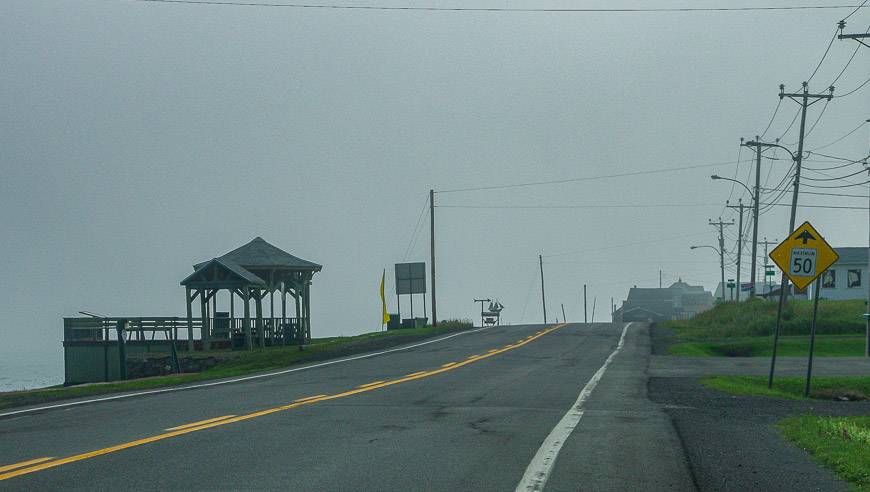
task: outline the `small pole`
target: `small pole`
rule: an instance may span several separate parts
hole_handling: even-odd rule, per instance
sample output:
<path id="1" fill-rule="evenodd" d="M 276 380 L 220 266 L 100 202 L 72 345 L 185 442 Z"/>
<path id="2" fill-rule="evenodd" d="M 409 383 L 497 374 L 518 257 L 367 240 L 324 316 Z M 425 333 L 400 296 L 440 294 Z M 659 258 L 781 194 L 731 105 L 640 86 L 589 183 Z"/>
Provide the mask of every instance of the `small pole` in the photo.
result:
<path id="1" fill-rule="evenodd" d="M 430 190 L 430 259 L 431 293 L 431 302 L 432 324 L 433 327 L 437 327 L 436 302 L 436 279 L 435 256 L 435 223 L 434 210 L 435 206 L 434 201 L 434 190 Z"/>
<path id="2" fill-rule="evenodd" d="M 593 297 L 593 304 L 592 311 L 591 322 L 594 323 L 594 318 L 596 305 L 597 297 Z"/>
<path id="3" fill-rule="evenodd" d="M 542 259 L 542 255 L 539 254 L 539 262 L 541 278 L 541 288 L 542 304 L 544 324 L 547 324 L 547 317 L 545 295 L 545 287 L 543 266 Z"/>
<path id="4" fill-rule="evenodd" d="M 584 323 L 587 323 L 587 288 L 586 284 L 584 284 L 583 289 L 583 295 L 584 315 Z"/>
<path id="5" fill-rule="evenodd" d="M 662 286 L 662 271 L 660 268 L 659 273 L 659 287 L 661 290 Z"/>
<path id="6" fill-rule="evenodd" d="M 807 372 L 804 396 L 808 397 L 810 392 L 814 347 L 814 342 L 816 331 L 817 315 L 819 299 L 819 295 L 821 288 L 821 275 L 816 281 L 814 296 L 813 313 L 811 329 L 811 334 Z"/>
<path id="7" fill-rule="evenodd" d="M 565 314 L 564 305 L 562 302 L 561 307 L 561 308 L 563 316 L 563 322 L 566 322 L 567 318 Z"/>
<path id="8" fill-rule="evenodd" d="M 124 334 L 126 328 L 127 320 L 125 319 L 120 319 L 116 321 L 116 326 L 118 341 L 119 367 L 119 376 L 121 380 L 127 380 L 126 354 L 126 350 Z"/>

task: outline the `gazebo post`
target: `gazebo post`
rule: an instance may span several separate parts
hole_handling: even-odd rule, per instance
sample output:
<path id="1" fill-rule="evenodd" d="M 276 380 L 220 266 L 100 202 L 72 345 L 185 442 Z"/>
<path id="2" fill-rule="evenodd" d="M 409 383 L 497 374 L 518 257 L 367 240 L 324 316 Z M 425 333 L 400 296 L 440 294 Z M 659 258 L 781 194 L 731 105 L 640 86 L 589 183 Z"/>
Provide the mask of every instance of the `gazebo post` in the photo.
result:
<path id="1" fill-rule="evenodd" d="M 192 302 L 191 289 L 188 287 L 185 288 L 186 294 L 186 306 L 187 318 L 188 340 L 187 350 L 190 352 L 194 350 L 193 334 L 192 315 Z"/>
<path id="2" fill-rule="evenodd" d="M 282 281 L 281 285 L 282 305 L 282 312 L 281 310 L 282 317 L 281 321 L 282 329 L 282 345 L 286 345 L 286 335 L 283 331 L 283 329 L 286 325 L 286 294 L 287 296 L 286 287 L 286 283 Z"/>
<path id="3" fill-rule="evenodd" d="M 202 320 L 201 331 L 201 338 L 203 351 L 207 351 L 211 349 L 208 345 L 209 331 L 208 304 L 208 300 L 206 298 L 206 290 L 204 289 L 199 291 L 201 311 Z"/>
<path id="4" fill-rule="evenodd" d="M 262 304 L 262 299 L 264 294 L 260 289 L 255 290 L 256 304 L 256 319 L 258 334 L 259 341 L 259 345 L 262 349 L 265 347 L 265 340 L 263 327 Z"/>
<path id="5" fill-rule="evenodd" d="M 244 326 L 245 332 L 246 346 L 248 350 L 252 350 L 252 333 L 250 319 L 250 288 L 246 286 L 244 288 L 244 299 L 243 297 L 244 305 Z"/>
<path id="6" fill-rule="evenodd" d="M 311 316 L 310 309 L 310 281 L 306 279 L 305 283 L 304 292 L 304 300 L 306 315 L 306 327 L 304 335 L 304 341 L 307 342 L 310 337 L 310 320 Z"/>
<path id="7" fill-rule="evenodd" d="M 271 329 L 270 338 L 274 346 L 274 338 L 276 331 L 275 321 L 274 302 L 274 290 L 272 284 L 268 287 L 270 288 L 269 292 L 270 298 L 270 321 Z"/>
<path id="8" fill-rule="evenodd" d="M 234 305 L 235 289 L 229 289 L 230 301 L 230 317 L 231 329 L 235 327 L 233 326 L 235 317 Z"/>

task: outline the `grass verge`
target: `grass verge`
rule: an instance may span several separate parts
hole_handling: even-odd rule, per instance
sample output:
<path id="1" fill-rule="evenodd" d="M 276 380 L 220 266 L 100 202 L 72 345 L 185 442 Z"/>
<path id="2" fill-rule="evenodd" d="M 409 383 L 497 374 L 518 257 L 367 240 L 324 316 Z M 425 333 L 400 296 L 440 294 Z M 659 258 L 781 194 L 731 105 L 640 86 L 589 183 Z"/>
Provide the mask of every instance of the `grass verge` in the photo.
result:
<path id="1" fill-rule="evenodd" d="M 767 389 L 767 377 L 759 376 L 709 376 L 701 379 L 701 384 L 709 388 L 735 395 L 742 395 L 789 399 L 804 399 L 803 395 L 805 382 L 805 377 L 779 377 L 775 379 L 773 388 Z M 848 377 L 813 377 L 810 395 L 810 399 L 832 400 L 846 398 L 850 400 L 870 400 L 870 377 L 860 376 Z"/>
<path id="2" fill-rule="evenodd" d="M 762 337 L 746 337 L 717 340 L 691 341 L 683 342 L 672 345 L 668 348 L 669 354 L 696 357 L 709 356 L 740 357 L 769 357 L 772 353 L 773 339 L 770 335 Z M 863 356 L 865 347 L 864 336 L 834 335 L 816 335 L 814 355 L 821 357 L 854 356 Z M 788 336 L 779 338 L 778 356 L 807 356 L 809 349 L 809 336 Z"/>
<path id="3" fill-rule="evenodd" d="M 335 358 L 399 345 L 458 331 L 471 329 L 472 323 L 464 321 L 451 320 L 439 323 L 437 328 L 430 327 L 369 333 L 355 336 L 314 339 L 301 351 L 296 347 L 272 347 L 251 351 L 196 353 L 197 356 L 219 355 L 227 359 L 209 370 L 198 373 L 171 375 L 118 382 L 100 383 L 66 387 L 59 387 L 4 393 L 0 393 L 0 409 L 44 403 L 61 400 L 128 391 L 135 391 L 166 387 L 213 379 L 232 377 L 282 368 L 300 363 Z"/>
<path id="4" fill-rule="evenodd" d="M 812 415 L 805 415 L 786 419 L 777 424 L 784 437 L 811 454 L 816 461 L 833 470 L 839 478 L 847 482 L 856 490 L 870 491 L 870 417 L 865 416 L 849 417 L 828 417 Z"/>

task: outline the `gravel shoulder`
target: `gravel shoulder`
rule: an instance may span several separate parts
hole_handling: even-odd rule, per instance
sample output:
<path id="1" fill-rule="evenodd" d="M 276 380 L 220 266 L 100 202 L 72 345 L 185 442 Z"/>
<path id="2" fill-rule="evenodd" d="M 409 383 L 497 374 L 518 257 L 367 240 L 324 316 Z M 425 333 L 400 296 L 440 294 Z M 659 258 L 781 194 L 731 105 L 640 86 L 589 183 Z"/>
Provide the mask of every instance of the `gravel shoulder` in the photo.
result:
<path id="1" fill-rule="evenodd" d="M 679 435 L 698 490 L 724 491 L 737 490 L 801 491 L 824 490 L 849 490 L 848 484 L 838 480 L 833 472 L 816 464 L 809 454 L 782 438 L 774 425 L 784 418 L 809 413 L 835 416 L 858 415 L 870 415 L 870 402 L 841 402 L 780 400 L 757 397 L 732 396 L 703 387 L 696 376 L 675 375 L 671 377 L 662 377 L 667 371 L 654 371 L 648 381 L 648 395 L 653 402 L 660 404 L 672 421 Z M 673 341 L 668 333 L 653 329 L 651 333 L 653 354 L 667 354 L 667 345 Z M 669 358 L 657 357 L 658 365 L 666 365 Z M 674 362 L 685 358 L 673 356 Z"/>

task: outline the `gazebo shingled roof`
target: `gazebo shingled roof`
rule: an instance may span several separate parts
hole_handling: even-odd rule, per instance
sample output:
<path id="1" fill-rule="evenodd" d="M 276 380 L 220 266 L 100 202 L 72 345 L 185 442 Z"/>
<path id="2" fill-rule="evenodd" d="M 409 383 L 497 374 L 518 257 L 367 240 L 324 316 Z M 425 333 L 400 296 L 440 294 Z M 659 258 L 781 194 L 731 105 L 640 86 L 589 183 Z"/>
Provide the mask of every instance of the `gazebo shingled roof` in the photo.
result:
<path id="1" fill-rule="evenodd" d="M 322 269 L 321 265 L 296 257 L 273 245 L 258 236 L 248 243 L 221 256 L 221 259 L 230 261 L 244 268 L 273 268 L 318 271 Z M 205 263 L 201 263 L 194 266 L 196 269 Z"/>

